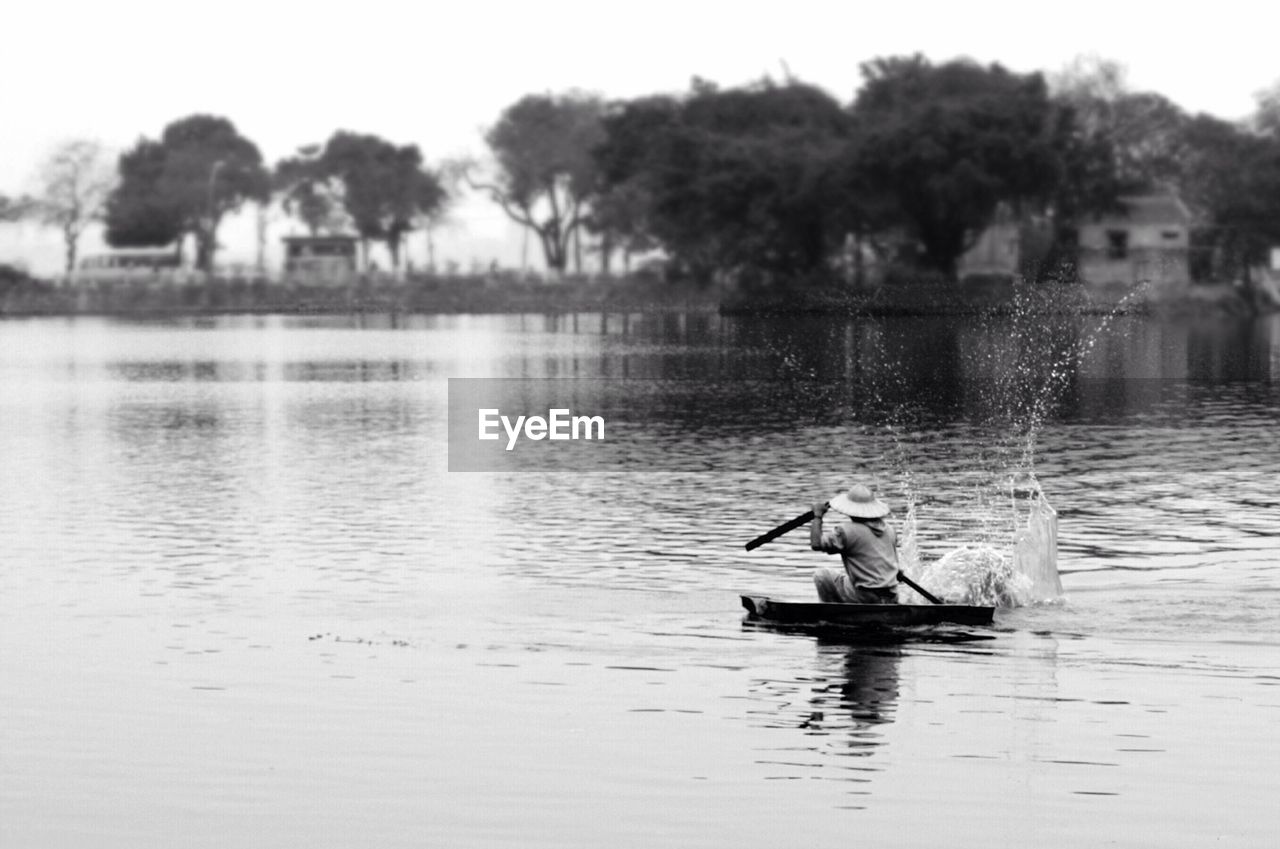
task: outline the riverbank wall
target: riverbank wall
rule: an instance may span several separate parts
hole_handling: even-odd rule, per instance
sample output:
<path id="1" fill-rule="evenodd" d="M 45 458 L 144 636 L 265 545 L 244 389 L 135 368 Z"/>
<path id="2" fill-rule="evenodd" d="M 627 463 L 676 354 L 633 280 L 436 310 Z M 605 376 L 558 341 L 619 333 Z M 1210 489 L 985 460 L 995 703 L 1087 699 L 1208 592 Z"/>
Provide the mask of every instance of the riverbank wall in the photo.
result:
<path id="1" fill-rule="evenodd" d="M 340 282 L 213 276 L 194 281 L 147 279 L 84 282 L 71 285 L 26 278 L 0 281 L 0 315 L 101 315 L 144 316 L 271 313 L 328 314 L 369 312 L 438 313 L 523 313 L 707 311 L 728 314 L 805 314 L 906 316 L 996 314 L 1013 311 L 1059 313 L 1250 314 L 1280 310 L 1280 285 L 1268 279 L 1253 285 L 1196 285 L 1175 294 L 1098 288 L 1063 282 L 1024 283 L 1006 279 L 971 279 L 960 283 L 904 282 L 865 288 L 847 285 L 817 285 L 782 291 L 746 291 L 724 286 L 665 281 L 649 277 L 573 278 L 556 281 L 476 276 L 355 277 Z"/>
<path id="2" fill-rule="evenodd" d="M 723 300 L 720 311 L 730 314 L 803 313 L 898 316 L 993 315 L 1012 313 L 1139 314 L 1180 316 L 1202 314 L 1247 315 L 1280 311 L 1280 286 L 1265 280 L 1250 287 L 1228 284 L 1196 284 L 1174 292 L 1138 287 L 1099 287 L 1073 282 L 1046 281 L 1030 282 L 1006 278 L 973 278 L 958 282 L 909 282 L 864 289 L 853 287 L 817 287 L 798 292 L 778 293 L 732 293 Z"/>
<path id="3" fill-rule="evenodd" d="M 340 281 L 211 276 L 200 280 L 179 282 L 157 279 L 94 281 L 70 285 L 31 280 L 0 287 L 0 315 L 115 315 L 146 316 L 253 313 L 337 314 L 367 312 L 441 313 L 541 313 L 607 311 L 716 311 L 720 302 L 716 293 L 708 288 L 641 278 L 569 279 L 554 282 L 502 278 L 417 276 L 413 277 L 361 276 Z"/>

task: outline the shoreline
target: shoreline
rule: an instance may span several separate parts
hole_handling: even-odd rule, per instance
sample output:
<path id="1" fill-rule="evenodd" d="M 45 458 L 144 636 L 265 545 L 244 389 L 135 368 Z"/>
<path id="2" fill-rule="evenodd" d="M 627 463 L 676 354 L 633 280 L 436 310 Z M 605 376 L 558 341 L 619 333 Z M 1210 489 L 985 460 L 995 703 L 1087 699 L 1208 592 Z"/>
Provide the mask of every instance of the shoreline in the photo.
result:
<path id="1" fill-rule="evenodd" d="M 823 315 L 845 317 L 955 317 L 1024 314 L 1131 314 L 1178 317 L 1206 314 L 1244 317 L 1280 311 L 1280 298 L 1270 285 L 1255 286 L 1251 291 L 1226 284 L 1192 286 L 1182 292 L 1162 297 L 1133 298 L 1130 291 L 1057 283 L 1027 284 L 1004 282 L 896 284 L 864 289 L 847 286 L 819 286 L 787 292 L 721 292 L 717 287 L 667 282 L 644 278 L 579 279 L 554 282 L 475 278 L 360 279 L 335 285 L 247 278 L 217 278 L 194 284 L 154 281 L 129 281 L 72 287 L 28 279 L 0 287 L 0 317 L 162 317 L 278 314 L 319 315 L 382 313 L 441 315 L 494 314 L 562 314 L 592 312 L 705 312 L 731 316 Z"/>

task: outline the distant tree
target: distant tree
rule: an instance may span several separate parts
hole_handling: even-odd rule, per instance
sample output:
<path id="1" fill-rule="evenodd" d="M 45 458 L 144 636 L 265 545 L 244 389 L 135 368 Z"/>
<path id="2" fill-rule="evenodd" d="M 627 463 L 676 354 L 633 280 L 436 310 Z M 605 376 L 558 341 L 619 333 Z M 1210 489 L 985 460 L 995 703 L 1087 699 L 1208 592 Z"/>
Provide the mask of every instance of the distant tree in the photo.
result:
<path id="1" fill-rule="evenodd" d="M 301 220 L 313 237 L 326 232 L 340 231 L 347 225 L 347 219 L 342 208 L 339 186 L 335 186 L 332 175 L 326 173 L 320 162 L 323 146 L 309 145 L 299 149 L 297 155 L 280 161 L 273 172 L 273 187 L 280 195 L 281 203 L 286 213 Z"/>
<path id="2" fill-rule="evenodd" d="M 784 284 L 825 272 L 849 225 L 848 212 L 854 200 L 840 178 L 850 139 L 848 117 L 835 100 L 817 88 L 795 82 L 778 85 L 766 80 L 754 86 L 724 90 L 698 82 L 684 99 L 652 98 L 623 105 L 606 119 L 606 141 L 598 151 L 608 198 L 619 192 L 646 207 L 636 231 L 655 237 L 676 260 L 701 276 L 717 270 Z"/>
<path id="3" fill-rule="evenodd" d="M 105 211 L 106 241 L 114 247 L 157 247 L 178 243 L 185 231 L 184 213 L 175 199 L 170 196 L 163 185 L 167 156 L 164 146 L 159 142 L 142 139 L 132 148 L 120 155 L 118 162 L 118 182 L 108 197 Z"/>
<path id="4" fill-rule="evenodd" d="M 1072 110 L 1082 149 L 1098 152 L 1109 151 L 1113 179 L 1121 191 L 1145 191 L 1176 182 L 1180 175 L 1183 136 L 1190 118 L 1183 110 L 1163 95 L 1152 92 L 1135 92 L 1130 88 L 1124 66 L 1112 60 L 1083 56 L 1052 78 L 1054 99 Z"/>
<path id="5" fill-rule="evenodd" d="M 1113 146 L 1107 138 L 1076 127 L 1074 111 L 1064 106 L 1057 115 L 1055 136 L 1058 144 L 1062 177 L 1046 211 L 1051 214 L 1059 239 L 1075 232 L 1080 221 L 1087 216 L 1120 211 L 1120 195 L 1134 187 L 1120 180 Z M 1062 244 L 1063 248 L 1075 249 L 1071 244 Z"/>
<path id="6" fill-rule="evenodd" d="M 1098 133 L 1107 129 L 1111 119 L 1109 106 L 1130 91 L 1127 68 L 1120 62 L 1093 54 L 1077 56 L 1059 71 L 1048 75 L 1047 80 L 1053 98 L 1073 105 L 1079 127 L 1086 133 Z"/>
<path id="7" fill-rule="evenodd" d="M 1075 110 L 1087 141 L 1112 150 L 1111 174 L 1118 191 L 1133 192 L 1169 187 L 1177 190 L 1203 225 L 1198 234 L 1202 245 L 1212 250 L 1216 274 L 1247 278 L 1249 267 L 1263 261 L 1270 246 L 1280 241 L 1280 83 L 1257 94 L 1258 109 L 1247 124 L 1234 124 L 1206 115 L 1191 116 L 1159 93 L 1130 91 L 1119 63 L 1102 62 L 1088 68 L 1080 63 L 1055 78 L 1055 96 Z"/>
<path id="8" fill-rule="evenodd" d="M 841 194 L 839 221 L 851 243 L 852 272 L 855 283 L 860 286 L 865 282 L 864 258 L 868 249 L 882 260 L 894 261 L 900 252 L 902 232 L 908 228 L 908 223 L 892 192 L 887 190 L 882 180 L 867 168 L 864 158 L 861 135 L 855 127 L 851 132 L 851 140 L 832 172 L 832 183 Z"/>
<path id="9" fill-rule="evenodd" d="M 114 246 L 151 246 L 168 244 L 189 233 L 196 242 L 196 266 L 203 270 L 211 270 L 217 246 L 217 230 L 225 214 L 239 210 L 245 201 L 264 201 L 269 195 L 270 182 L 257 146 L 241 135 L 228 119 L 206 115 L 194 115 L 167 125 L 159 142 L 142 139 L 120 158 L 120 181 L 107 203 L 107 241 Z"/>
<path id="10" fill-rule="evenodd" d="M 872 191 L 892 197 L 901 216 L 922 245 L 925 265 L 953 277 L 957 260 L 993 218 L 1002 200 L 1016 207 L 1047 204 L 1063 178 L 1061 138 L 1055 130 L 1057 115 L 1040 74 L 1017 75 L 996 64 L 986 67 L 963 59 L 935 66 L 921 56 L 878 59 L 863 65 L 864 83 L 850 109 L 860 138 L 860 172 Z"/>
<path id="11" fill-rule="evenodd" d="M 1062 141 L 1063 177 L 1053 202 L 1053 208 L 1060 235 L 1074 227 L 1085 214 L 1115 211 L 1121 191 L 1133 187 L 1122 182 L 1116 147 L 1116 102 L 1129 92 L 1126 67 L 1117 61 L 1093 55 L 1078 56 L 1059 72 L 1048 76 L 1051 94 L 1058 110 L 1057 130 Z"/>
<path id="12" fill-rule="evenodd" d="M 1280 80 L 1256 94 L 1257 108 L 1252 122 L 1255 130 L 1263 134 L 1280 137 Z"/>
<path id="13" fill-rule="evenodd" d="M 497 166 L 494 180 L 476 180 L 468 173 L 465 178 L 472 187 L 486 192 L 512 220 L 532 231 L 539 238 L 547 268 L 560 273 L 566 268 L 571 240 L 586 221 L 590 198 L 597 189 L 598 176 L 592 150 L 604 140 L 601 120 L 605 106 L 597 96 L 572 90 L 564 95 L 528 95 L 507 108 L 485 136 Z"/>
<path id="14" fill-rule="evenodd" d="M 54 149 L 42 165 L 39 176 L 40 192 L 35 204 L 36 213 L 42 222 L 61 231 L 65 247 L 65 273 L 69 275 L 75 268 L 80 236 L 90 223 L 101 218 L 107 197 L 114 184 L 114 174 L 105 149 L 100 143 L 87 139 L 77 139 L 64 142 Z"/>
<path id="15" fill-rule="evenodd" d="M 615 251 L 622 251 L 624 272 L 630 272 L 631 258 L 634 254 L 654 249 L 658 246 L 657 240 L 652 236 L 648 219 L 648 211 L 652 202 L 642 184 L 637 181 L 624 181 L 615 186 L 603 187 L 595 194 L 590 210 L 584 219 L 584 228 L 598 238 L 602 269 L 606 275 L 611 273 L 612 257 Z"/>
<path id="16" fill-rule="evenodd" d="M 15 222 L 28 217 L 35 206 L 35 201 L 26 195 L 14 199 L 0 194 L 0 222 Z"/>
<path id="17" fill-rule="evenodd" d="M 622 250 L 625 269 L 629 271 L 631 254 L 653 249 L 661 244 L 653 229 L 652 212 L 663 148 L 657 141 L 669 138 L 680 119 L 681 102 L 673 96 L 656 95 L 608 105 L 602 119 L 603 139 L 592 151 L 596 166 L 597 185 L 593 195 L 591 210 L 584 223 L 587 229 L 599 237 L 603 262 L 607 265 L 612 250 Z"/>
<path id="18" fill-rule="evenodd" d="M 310 178 L 337 199 L 359 235 L 366 243 L 371 240 L 384 241 L 391 255 L 393 266 L 399 268 L 404 237 L 411 231 L 422 227 L 439 215 L 446 205 L 448 194 L 441 176 L 425 168 L 421 154 L 416 145 L 397 146 L 376 136 L 339 131 L 330 138 L 314 162 L 303 169 L 310 169 Z"/>
<path id="19" fill-rule="evenodd" d="M 1189 121 L 1185 134 L 1181 186 L 1183 195 L 1208 226 L 1207 242 L 1218 256 L 1218 273 L 1248 280 L 1249 269 L 1266 261 L 1270 248 L 1280 243 L 1280 137 L 1257 134 L 1237 125 L 1206 115 L 1199 115 Z"/>
<path id="20" fill-rule="evenodd" d="M 1163 95 L 1150 92 L 1125 94 L 1113 104 L 1113 123 L 1110 129 L 1112 146 L 1116 156 L 1118 178 L 1123 185 L 1138 190 L 1149 190 L 1177 180 L 1181 171 L 1184 136 L 1191 118 L 1183 110 Z"/>

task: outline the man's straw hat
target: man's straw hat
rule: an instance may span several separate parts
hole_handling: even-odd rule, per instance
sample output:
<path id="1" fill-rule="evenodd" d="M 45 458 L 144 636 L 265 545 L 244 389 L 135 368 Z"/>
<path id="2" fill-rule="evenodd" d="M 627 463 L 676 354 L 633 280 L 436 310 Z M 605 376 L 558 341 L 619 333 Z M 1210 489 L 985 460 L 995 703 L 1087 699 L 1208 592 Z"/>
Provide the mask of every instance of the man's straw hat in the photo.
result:
<path id="1" fill-rule="evenodd" d="M 890 514 L 890 508 L 883 502 L 876 498 L 872 491 L 864 485 L 859 484 L 853 486 L 846 492 L 835 496 L 829 502 L 829 508 L 854 518 L 870 519 L 881 518 Z"/>

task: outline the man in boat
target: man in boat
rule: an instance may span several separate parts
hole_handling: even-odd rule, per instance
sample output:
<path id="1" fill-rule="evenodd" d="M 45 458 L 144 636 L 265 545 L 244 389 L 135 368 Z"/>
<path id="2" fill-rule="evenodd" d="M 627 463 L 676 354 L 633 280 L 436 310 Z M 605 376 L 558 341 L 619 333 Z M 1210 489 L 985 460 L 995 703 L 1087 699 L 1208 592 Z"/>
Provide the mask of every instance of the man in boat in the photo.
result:
<path id="1" fill-rule="evenodd" d="M 898 567 L 895 530 L 884 521 L 891 511 L 867 486 L 858 484 L 827 502 L 814 503 L 810 534 L 811 549 L 829 554 L 840 554 L 844 570 L 820 568 L 813 574 L 820 601 L 866 604 L 896 604 Z"/>

